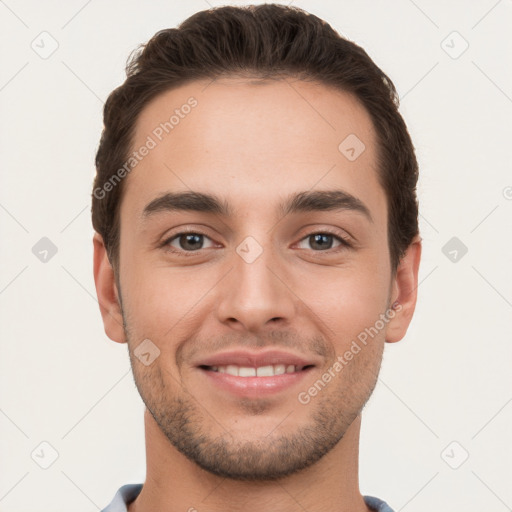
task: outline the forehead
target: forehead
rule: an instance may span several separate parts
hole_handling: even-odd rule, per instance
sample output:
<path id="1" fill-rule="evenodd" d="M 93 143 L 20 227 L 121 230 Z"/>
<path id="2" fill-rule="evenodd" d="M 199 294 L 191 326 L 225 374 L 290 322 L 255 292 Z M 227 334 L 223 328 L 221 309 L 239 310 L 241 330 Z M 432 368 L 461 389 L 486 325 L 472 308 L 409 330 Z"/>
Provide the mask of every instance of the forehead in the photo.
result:
<path id="1" fill-rule="evenodd" d="M 384 198 L 377 179 L 376 135 L 369 114 L 353 95 L 317 83 L 289 79 L 283 80 L 256 82 L 244 79 L 224 78 L 213 81 L 196 81 L 161 94 L 152 100 L 142 111 L 137 121 L 132 148 L 133 152 L 148 147 L 127 178 L 121 210 L 126 209 L 140 214 L 147 203 L 163 192 L 186 191 L 212 192 L 227 199 L 239 212 L 250 199 L 251 207 L 268 208 L 269 204 L 296 190 L 342 188 L 366 203 L 382 206 Z"/>

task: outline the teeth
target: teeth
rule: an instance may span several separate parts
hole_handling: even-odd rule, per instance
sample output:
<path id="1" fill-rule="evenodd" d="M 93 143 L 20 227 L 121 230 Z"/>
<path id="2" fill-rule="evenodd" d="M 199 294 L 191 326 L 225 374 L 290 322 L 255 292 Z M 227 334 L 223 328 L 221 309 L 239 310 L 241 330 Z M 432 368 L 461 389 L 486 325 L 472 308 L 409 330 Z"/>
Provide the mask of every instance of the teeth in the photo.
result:
<path id="1" fill-rule="evenodd" d="M 256 376 L 260 377 L 261 376 L 271 376 L 275 375 L 274 369 L 275 368 L 271 365 L 267 366 L 259 367 L 256 370 Z"/>
<path id="2" fill-rule="evenodd" d="M 239 371 L 238 375 L 241 377 L 252 377 L 256 376 L 256 368 L 248 367 L 239 367 Z"/>
<path id="3" fill-rule="evenodd" d="M 300 370 L 300 368 L 293 365 L 275 364 L 277 365 L 269 365 L 256 368 L 250 367 L 240 367 L 236 365 L 216 366 L 209 367 L 211 370 L 221 373 L 225 373 L 236 376 L 245 377 L 256 377 L 254 376 L 262 377 L 280 375 L 287 373 L 293 373 Z"/>
<path id="4" fill-rule="evenodd" d="M 274 374 L 276 375 L 280 375 L 286 373 L 286 369 L 285 365 L 281 364 L 279 365 L 274 365 Z M 292 367 L 294 366 L 292 365 L 291 365 Z"/>
<path id="5" fill-rule="evenodd" d="M 234 365 L 230 365 L 226 366 L 226 373 L 232 375 L 238 376 L 239 374 L 239 367 Z"/>

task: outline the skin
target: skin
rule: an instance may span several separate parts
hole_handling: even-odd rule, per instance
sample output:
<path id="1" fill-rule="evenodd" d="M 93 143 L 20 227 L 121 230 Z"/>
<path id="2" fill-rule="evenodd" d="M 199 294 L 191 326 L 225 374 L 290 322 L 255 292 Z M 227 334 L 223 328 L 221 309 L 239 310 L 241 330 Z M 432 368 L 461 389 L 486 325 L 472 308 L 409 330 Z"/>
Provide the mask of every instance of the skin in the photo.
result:
<path id="1" fill-rule="evenodd" d="M 404 337 L 415 308 L 421 245 L 419 237 L 411 243 L 395 274 L 391 270 L 388 245 L 386 196 L 377 179 L 376 136 L 369 115 L 353 96 L 317 83 L 287 80 L 258 83 L 234 77 L 210 82 L 194 82 L 162 94 L 145 107 L 138 120 L 133 147 L 138 149 L 154 129 L 193 95 L 199 104 L 141 161 L 126 179 L 121 208 L 120 260 L 117 281 L 100 236 L 94 235 L 94 276 L 106 333 L 115 342 L 127 343 L 136 384 L 147 407 L 145 413 L 147 476 L 142 492 L 129 507 L 130 512 L 202 510 L 214 511 L 367 511 L 358 485 L 358 453 L 361 412 L 376 383 L 385 342 L 396 342 Z M 236 346 L 245 348 L 278 347 L 315 361 L 315 367 L 296 385 L 268 397 L 239 398 L 212 385 L 196 365 L 197 360 Z M 341 190 L 359 199 L 369 211 L 371 220 L 355 209 L 282 214 L 278 207 L 287 197 L 301 191 Z M 215 194 L 232 208 L 234 216 L 192 211 L 158 211 L 144 217 L 144 207 L 164 193 L 192 191 Z M 308 404 L 299 403 L 298 394 L 310 388 L 346 352 L 358 335 L 377 321 L 396 301 L 399 305 L 393 317 Z M 367 149 L 354 161 L 349 161 L 337 148 L 349 134 L 356 134 Z M 235 250 L 248 235 L 256 239 L 263 252 L 249 264 Z M 134 354 L 134 349 L 148 338 L 161 353 L 146 367 Z M 185 229 L 204 235 L 195 253 L 176 235 Z M 309 235 L 327 233 L 323 249 Z M 353 247 L 341 245 L 336 236 L 344 237 Z M 199 454 L 191 455 L 194 446 L 199 448 Z"/>

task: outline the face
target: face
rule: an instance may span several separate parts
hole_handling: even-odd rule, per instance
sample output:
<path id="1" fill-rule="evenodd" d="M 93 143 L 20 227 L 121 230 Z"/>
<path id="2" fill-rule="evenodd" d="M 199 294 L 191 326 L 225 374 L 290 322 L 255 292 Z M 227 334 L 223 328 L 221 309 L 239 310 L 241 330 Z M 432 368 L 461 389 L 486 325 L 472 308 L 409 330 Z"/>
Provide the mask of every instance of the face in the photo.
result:
<path id="1" fill-rule="evenodd" d="M 195 82 L 160 95 L 143 110 L 137 124 L 133 149 L 151 146 L 126 179 L 121 207 L 120 258 L 117 295 L 121 299 L 123 331 L 106 319 L 107 334 L 118 342 L 127 341 L 135 381 L 148 410 L 171 444 L 203 469 L 231 479 L 264 480 L 286 476 L 311 465 L 336 446 L 369 397 L 378 377 L 384 342 L 390 330 L 403 331 L 404 323 L 390 305 L 399 297 L 399 282 L 392 275 L 388 248 L 386 196 L 377 179 L 376 136 L 368 114 L 351 95 L 314 83 L 284 81 L 257 83 L 227 78 L 213 82 Z M 171 128 L 164 124 L 175 113 Z"/>

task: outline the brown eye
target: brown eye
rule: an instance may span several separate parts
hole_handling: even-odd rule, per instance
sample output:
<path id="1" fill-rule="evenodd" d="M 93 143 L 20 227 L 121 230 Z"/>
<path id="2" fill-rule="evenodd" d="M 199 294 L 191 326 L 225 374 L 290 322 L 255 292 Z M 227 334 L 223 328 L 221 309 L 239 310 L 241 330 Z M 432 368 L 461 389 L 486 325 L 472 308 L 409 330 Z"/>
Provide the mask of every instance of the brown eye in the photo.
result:
<path id="1" fill-rule="evenodd" d="M 165 243 L 166 247 L 171 247 L 173 251 L 180 252 L 178 251 L 193 252 L 198 251 L 205 248 L 205 239 L 210 240 L 207 236 L 200 233 L 190 232 L 184 233 L 179 233 L 168 239 Z M 210 247 L 214 245 L 211 243 Z"/>
<path id="2" fill-rule="evenodd" d="M 330 249 L 335 248 L 342 246 L 350 247 L 350 245 L 345 239 L 339 236 L 326 232 L 320 232 L 311 234 L 301 240 L 299 244 L 299 248 L 312 249 L 317 252 L 321 251 L 325 251 Z M 306 247 L 300 246 L 302 243 L 306 243 Z"/>

